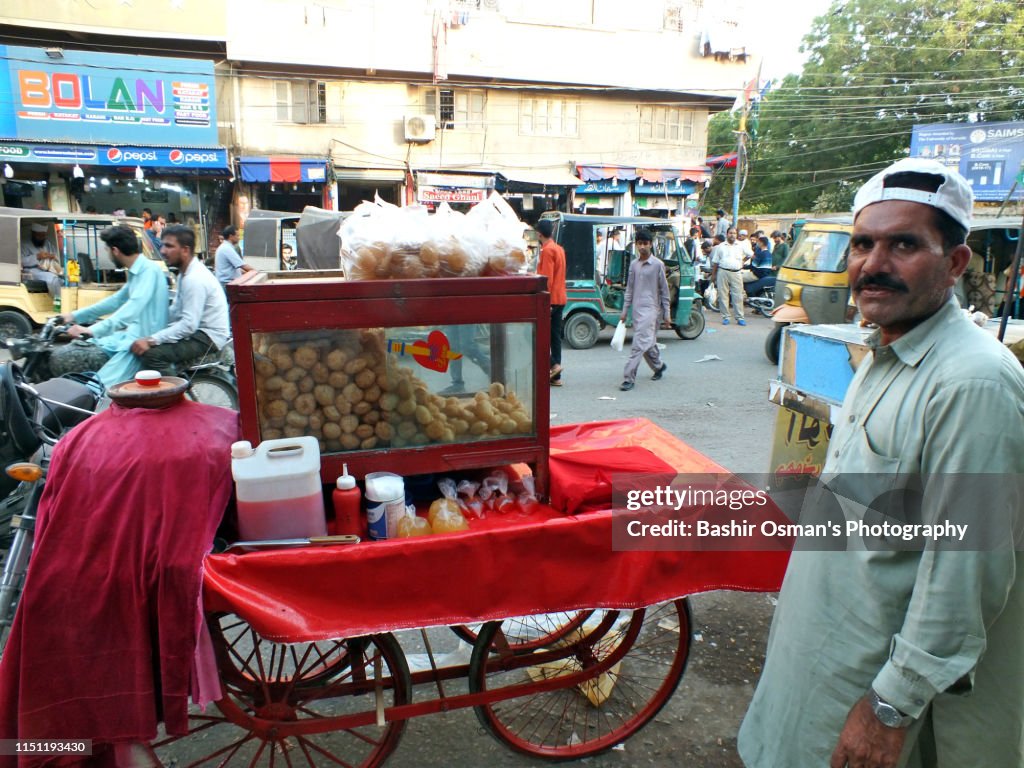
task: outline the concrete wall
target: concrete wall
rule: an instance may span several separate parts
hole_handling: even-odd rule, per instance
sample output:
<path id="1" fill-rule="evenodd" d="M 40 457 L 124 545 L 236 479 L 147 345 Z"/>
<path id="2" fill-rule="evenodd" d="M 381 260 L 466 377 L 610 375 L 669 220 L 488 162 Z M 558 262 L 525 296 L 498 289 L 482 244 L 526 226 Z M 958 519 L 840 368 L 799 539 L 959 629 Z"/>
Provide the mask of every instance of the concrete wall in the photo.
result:
<path id="1" fill-rule="evenodd" d="M 331 155 L 338 166 L 403 168 L 407 159 L 413 168 L 484 169 L 490 170 L 568 168 L 568 162 L 639 164 L 660 167 L 704 164 L 708 114 L 706 108 L 693 107 L 693 128 L 690 140 L 671 143 L 640 140 L 640 101 L 629 96 L 596 92 L 582 94 L 512 89 L 475 89 L 484 96 L 483 122 L 439 131 L 432 142 L 407 145 L 404 138 L 404 116 L 424 113 L 426 93 L 433 86 L 347 81 L 328 81 L 328 123 L 320 125 L 298 125 L 276 120 L 275 80 L 246 77 L 241 82 L 240 110 L 245 151 L 256 153 Z M 566 99 L 578 101 L 578 135 L 574 137 L 542 137 L 525 135 L 519 130 L 523 98 Z"/>
<path id="2" fill-rule="evenodd" d="M 129 0 L 91 0 L 84 2 L 73 0 L 4 0 L 0 5 L 0 23 L 20 25 L 35 28 L 51 28 L 77 32 L 134 36 L 150 33 L 164 37 L 203 40 L 224 40 L 227 31 L 226 18 L 227 4 L 225 0 Z"/>
<path id="3" fill-rule="evenodd" d="M 665 30 L 667 8 L 681 4 L 673 0 L 500 0 L 466 13 L 466 25 L 448 29 L 441 59 L 450 78 L 473 77 L 691 91 L 708 94 L 740 89 L 756 70 L 754 65 L 700 58 L 697 51 L 701 30 L 713 22 L 705 11 L 698 12 L 690 1 L 685 3 L 681 30 Z M 230 23 L 229 59 L 253 62 L 289 61 L 308 66 L 349 68 L 371 72 L 393 71 L 428 74 L 433 73 L 435 7 L 450 4 L 408 0 L 338 0 L 313 4 L 278 0 L 227 0 Z M 736 0 L 717 0 L 713 4 L 716 15 L 732 13 L 739 20 Z M 755 45 L 758 36 L 751 34 L 748 39 Z"/>

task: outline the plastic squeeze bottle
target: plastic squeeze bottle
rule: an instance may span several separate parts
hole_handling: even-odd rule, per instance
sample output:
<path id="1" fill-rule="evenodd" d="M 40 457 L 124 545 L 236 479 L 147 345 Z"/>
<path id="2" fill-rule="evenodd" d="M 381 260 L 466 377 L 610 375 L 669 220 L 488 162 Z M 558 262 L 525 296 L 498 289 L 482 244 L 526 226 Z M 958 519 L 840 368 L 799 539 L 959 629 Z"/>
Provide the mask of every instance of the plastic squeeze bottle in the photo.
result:
<path id="1" fill-rule="evenodd" d="M 362 514 L 361 492 L 356 485 L 355 478 L 349 474 L 346 462 L 343 466 L 343 474 L 337 478 L 336 487 L 332 494 L 333 507 L 335 512 L 334 529 L 333 533 L 337 535 L 354 534 L 365 540 L 367 534 Z"/>

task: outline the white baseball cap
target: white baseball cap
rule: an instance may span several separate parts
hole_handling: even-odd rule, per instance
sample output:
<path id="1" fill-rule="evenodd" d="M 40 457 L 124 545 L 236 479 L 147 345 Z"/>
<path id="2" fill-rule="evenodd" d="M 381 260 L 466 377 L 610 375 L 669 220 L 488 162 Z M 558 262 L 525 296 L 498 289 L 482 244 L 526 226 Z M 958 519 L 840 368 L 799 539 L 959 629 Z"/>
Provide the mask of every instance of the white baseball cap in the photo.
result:
<path id="1" fill-rule="evenodd" d="M 854 219 L 863 208 L 875 203 L 890 200 L 917 202 L 937 208 L 948 214 L 966 229 L 970 231 L 974 197 L 972 188 L 961 174 L 955 169 L 931 159 L 916 157 L 899 160 L 867 181 L 856 194 L 853 206 Z M 894 174 L 907 172 L 930 174 L 942 177 L 943 181 L 935 192 L 930 192 L 900 187 L 884 187 L 885 179 Z"/>
<path id="2" fill-rule="evenodd" d="M 46 234 L 48 230 L 47 226 L 45 224 L 37 223 L 33 223 L 30 227 L 31 232 L 36 233 L 42 234 Z"/>

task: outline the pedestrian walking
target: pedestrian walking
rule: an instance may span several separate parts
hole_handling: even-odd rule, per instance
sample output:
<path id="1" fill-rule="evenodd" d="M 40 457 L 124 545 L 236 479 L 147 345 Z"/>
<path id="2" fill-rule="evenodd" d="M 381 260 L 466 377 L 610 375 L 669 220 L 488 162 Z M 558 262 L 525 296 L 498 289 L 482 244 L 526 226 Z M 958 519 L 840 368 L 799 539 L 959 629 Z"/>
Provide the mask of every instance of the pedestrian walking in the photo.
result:
<path id="1" fill-rule="evenodd" d="M 816 551 L 797 542 L 774 616 L 764 669 L 738 738 L 739 753 L 748 768 L 1019 766 L 1024 764 L 1024 693 L 1024 553 L 1017 552 L 1024 499 L 1019 478 L 1024 469 L 1024 372 L 1005 346 L 966 319 L 952 292 L 972 256 L 965 243 L 974 203 L 970 184 L 955 169 L 921 157 L 898 161 L 869 180 L 856 195 L 848 271 L 853 296 L 864 319 L 876 325 L 838 416 L 822 478 L 831 492 L 832 519 L 856 525 L 914 513 L 926 522 L 968 518 L 974 541 L 939 538 L 919 544 L 880 538 L 848 540 L 845 551 Z M 893 503 L 893 494 L 920 501 L 915 510 Z"/>
<path id="2" fill-rule="evenodd" d="M 553 222 L 549 219 L 541 219 L 535 227 L 541 242 L 541 249 L 538 261 L 537 273 L 546 276 L 548 280 L 548 289 L 551 297 L 550 382 L 552 386 L 562 386 L 562 367 L 561 363 L 562 343 L 562 316 L 567 299 L 565 281 L 566 262 L 564 249 L 552 239 L 554 229 Z"/>
<path id="3" fill-rule="evenodd" d="M 628 391 L 633 389 L 641 358 L 645 360 L 654 372 L 652 380 L 661 380 L 668 366 L 661 361 L 657 340 L 657 330 L 660 323 L 663 328 L 671 328 L 669 293 L 664 263 L 652 254 L 652 235 L 647 229 L 640 229 L 635 234 L 634 240 L 637 257 L 631 264 L 620 320 L 625 321 L 628 312 L 632 307 L 633 327 L 633 338 L 630 356 L 625 366 L 624 378 L 619 390 Z"/>

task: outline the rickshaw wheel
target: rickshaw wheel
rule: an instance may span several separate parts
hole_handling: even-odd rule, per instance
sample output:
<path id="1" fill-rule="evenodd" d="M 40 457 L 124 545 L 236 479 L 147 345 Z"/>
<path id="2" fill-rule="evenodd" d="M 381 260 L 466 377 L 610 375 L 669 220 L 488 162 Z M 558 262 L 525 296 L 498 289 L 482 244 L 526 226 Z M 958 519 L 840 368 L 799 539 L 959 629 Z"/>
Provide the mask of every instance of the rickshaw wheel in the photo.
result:
<path id="1" fill-rule="evenodd" d="M 9 338 L 14 338 L 26 336 L 32 332 L 32 324 L 30 320 L 19 312 L 11 310 L 0 311 L 0 341 L 4 341 Z"/>
<path id="2" fill-rule="evenodd" d="M 783 329 L 786 324 L 776 322 L 766 338 L 764 350 L 767 358 L 773 365 L 777 365 L 780 357 Z"/>
<path id="3" fill-rule="evenodd" d="M 547 647 L 559 641 L 573 633 L 591 617 L 593 610 L 522 616 L 505 619 L 500 623 L 505 640 L 513 654 L 530 653 L 537 649 Z M 460 638 L 472 645 L 476 644 L 481 630 L 485 624 L 451 626 L 452 631 Z"/>
<path id="4" fill-rule="evenodd" d="M 469 681 L 471 692 L 497 691 L 510 686 L 534 683 L 594 666 L 614 655 L 622 657 L 604 672 L 572 687 L 526 693 L 517 697 L 478 706 L 474 709 L 482 725 L 496 738 L 517 751 L 555 761 L 574 759 L 601 753 L 628 739 L 655 716 L 677 688 L 688 659 L 691 622 L 687 601 L 682 599 L 623 614 L 617 622 L 601 621 L 617 612 L 595 610 L 575 640 L 556 643 L 547 650 L 563 645 L 566 652 L 560 660 L 530 667 L 525 656 L 502 659 L 497 650 L 503 645 L 499 632 L 501 624 L 495 621 L 483 627 L 470 664 Z"/>
<path id="5" fill-rule="evenodd" d="M 685 340 L 692 340 L 697 338 L 704 332 L 706 324 L 706 320 L 702 309 L 697 301 L 692 304 L 688 322 L 684 325 L 678 325 L 674 326 L 674 330 L 679 338 Z"/>
<path id="6" fill-rule="evenodd" d="M 219 712 L 191 713 L 189 736 L 168 739 L 156 745 L 165 764 L 171 758 L 180 766 L 230 765 L 265 766 L 281 765 L 314 767 L 331 764 L 363 768 L 376 768 L 395 750 L 406 725 L 404 721 L 346 727 L 343 718 L 375 712 L 374 666 L 380 660 L 385 708 L 405 704 L 411 700 L 411 679 L 403 650 L 391 634 L 315 643 L 279 644 L 264 640 L 236 616 L 218 615 L 209 620 L 224 696 L 215 704 Z"/>

